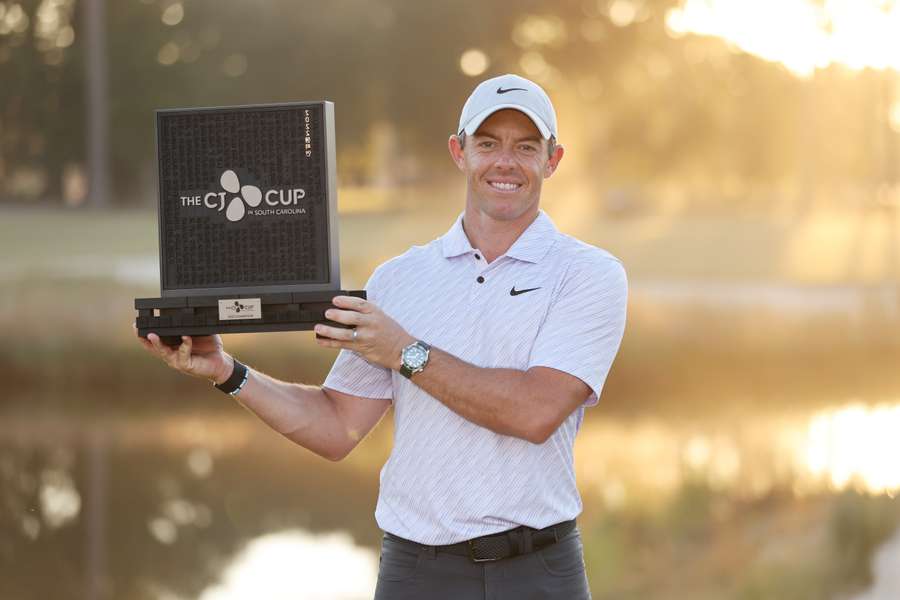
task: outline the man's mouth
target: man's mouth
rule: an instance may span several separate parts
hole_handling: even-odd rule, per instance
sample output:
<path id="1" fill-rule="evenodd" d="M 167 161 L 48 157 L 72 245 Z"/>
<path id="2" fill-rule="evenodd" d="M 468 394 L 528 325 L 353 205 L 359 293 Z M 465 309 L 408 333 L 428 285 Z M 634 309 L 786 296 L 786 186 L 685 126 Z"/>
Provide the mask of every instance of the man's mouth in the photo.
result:
<path id="1" fill-rule="evenodd" d="M 509 192 L 518 190 L 522 184 L 512 182 L 508 182 L 490 181 L 489 184 L 494 189 L 505 192 Z"/>

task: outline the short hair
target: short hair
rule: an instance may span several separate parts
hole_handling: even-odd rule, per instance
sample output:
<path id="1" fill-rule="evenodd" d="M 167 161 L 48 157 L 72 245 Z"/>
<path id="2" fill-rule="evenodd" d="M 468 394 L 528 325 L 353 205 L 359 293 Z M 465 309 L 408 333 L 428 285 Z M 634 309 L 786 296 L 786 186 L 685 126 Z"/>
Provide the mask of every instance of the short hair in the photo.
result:
<path id="1" fill-rule="evenodd" d="M 548 141 L 548 158 L 553 156 L 557 145 L 557 142 L 555 136 L 551 135 Z M 464 148 L 467 135 L 465 131 L 463 130 L 456 135 L 459 140 L 460 148 Z"/>

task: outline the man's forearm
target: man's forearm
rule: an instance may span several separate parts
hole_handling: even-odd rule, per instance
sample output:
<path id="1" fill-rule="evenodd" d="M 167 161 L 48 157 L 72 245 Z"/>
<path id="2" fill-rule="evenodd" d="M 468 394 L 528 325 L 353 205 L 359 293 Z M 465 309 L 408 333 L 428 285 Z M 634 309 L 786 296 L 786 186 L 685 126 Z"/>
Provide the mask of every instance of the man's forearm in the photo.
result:
<path id="1" fill-rule="evenodd" d="M 247 382 L 236 397 L 239 403 L 252 412 L 273 429 L 296 443 L 321 456 L 334 460 L 346 454 L 348 448 L 355 444 L 348 434 L 334 403 L 321 387 L 280 381 L 256 370 L 250 369 Z"/>
<path id="2" fill-rule="evenodd" d="M 413 382 L 462 417 L 497 433 L 517 437 L 538 443 L 546 439 L 547 423 L 552 420 L 552 415 L 547 414 L 538 400 L 539 392 L 531 388 L 528 373 L 516 369 L 482 368 L 465 362 L 437 348 L 432 348 L 427 368 L 413 376 Z"/>
<path id="3" fill-rule="evenodd" d="M 577 407 L 589 397 L 591 390 L 582 380 L 561 370 L 540 366 L 525 370 L 475 367 L 433 346 L 425 370 L 412 376 L 413 383 L 466 419 L 495 432 L 520 438 L 536 443 L 543 443 Z M 348 296 L 336 296 L 333 302 L 337 308 L 326 311 L 325 317 L 356 328 L 355 332 L 322 324 L 316 325 L 317 341 L 320 346 L 355 351 L 371 363 L 392 370 L 401 370 L 401 349 L 417 340 L 370 301 Z"/>

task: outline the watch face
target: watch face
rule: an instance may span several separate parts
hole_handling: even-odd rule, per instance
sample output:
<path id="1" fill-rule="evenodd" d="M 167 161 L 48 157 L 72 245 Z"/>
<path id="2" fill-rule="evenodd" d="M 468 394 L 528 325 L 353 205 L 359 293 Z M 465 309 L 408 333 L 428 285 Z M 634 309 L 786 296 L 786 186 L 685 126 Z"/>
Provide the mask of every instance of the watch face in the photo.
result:
<path id="1" fill-rule="evenodd" d="M 423 366 L 427 358 L 426 351 L 420 347 L 415 345 L 404 349 L 403 355 L 403 362 L 411 369 L 417 369 Z"/>

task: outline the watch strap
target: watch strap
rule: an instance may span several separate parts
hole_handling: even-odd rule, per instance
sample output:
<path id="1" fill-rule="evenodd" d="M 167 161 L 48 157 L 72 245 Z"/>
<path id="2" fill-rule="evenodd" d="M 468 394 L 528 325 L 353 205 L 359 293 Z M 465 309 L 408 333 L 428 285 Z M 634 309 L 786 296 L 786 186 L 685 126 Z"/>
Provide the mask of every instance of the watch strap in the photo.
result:
<path id="1" fill-rule="evenodd" d="M 248 367 L 233 357 L 234 366 L 231 376 L 224 382 L 220 384 L 214 384 L 214 387 L 225 393 L 233 396 L 237 395 L 246 383 L 249 377 L 249 371 Z"/>

